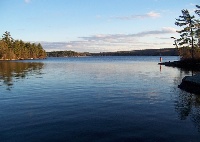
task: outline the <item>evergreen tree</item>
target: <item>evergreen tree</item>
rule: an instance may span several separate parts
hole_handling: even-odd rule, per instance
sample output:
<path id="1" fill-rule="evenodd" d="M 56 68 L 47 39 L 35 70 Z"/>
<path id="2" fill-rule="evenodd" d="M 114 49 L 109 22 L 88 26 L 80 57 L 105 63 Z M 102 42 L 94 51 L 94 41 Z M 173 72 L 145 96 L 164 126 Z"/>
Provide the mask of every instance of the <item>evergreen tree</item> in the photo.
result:
<path id="1" fill-rule="evenodd" d="M 199 15 L 200 17 L 200 6 L 198 5 L 195 6 L 199 9 L 195 10 L 195 13 Z"/>
<path id="2" fill-rule="evenodd" d="M 46 58 L 46 53 L 44 49 L 43 49 L 41 44 L 40 43 L 37 45 L 34 43 L 25 42 L 21 40 L 15 40 L 11 37 L 10 33 L 6 31 L 3 35 L 1 40 L 0 41 L 0 59 L 3 60 L 21 59 L 39 58 Z"/>
<path id="3" fill-rule="evenodd" d="M 196 22 L 197 29 L 196 33 L 198 40 L 198 46 L 200 49 L 200 19 L 197 19 Z M 196 5 L 197 9 L 196 11 L 195 9 L 195 13 L 199 16 L 200 16 L 200 6 L 198 5 Z"/>
<path id="4" fill-rule="evenodd" d="M 13 39 L 10 34 L 11 33 L 6 31 L 3 35 L 2 38 L 3 41 L 7 44 L 8 48 L 12 48 L 12 44 L 14 40 Z"/>
<path id="5" fill-rule="evenodd" d="M 180 33 L 180 37 L 177 41 L 180 47 L 187 47 L 191 48 L 191 56 L 193 60 L 194 57 L 194 47 L 195 47 L 198 45 L 196 44 L 198 39 L 196 35 L 196 32 L 198 28 L 196 23 L 195 16 L 193 15 L 191 16 L 188 10 L 182 10 L 182 15 L 177 19 L 176 20 L 175 25 L 182 27 L 183 27 L 183 29 L 179 31 L 176 32 Z"/>

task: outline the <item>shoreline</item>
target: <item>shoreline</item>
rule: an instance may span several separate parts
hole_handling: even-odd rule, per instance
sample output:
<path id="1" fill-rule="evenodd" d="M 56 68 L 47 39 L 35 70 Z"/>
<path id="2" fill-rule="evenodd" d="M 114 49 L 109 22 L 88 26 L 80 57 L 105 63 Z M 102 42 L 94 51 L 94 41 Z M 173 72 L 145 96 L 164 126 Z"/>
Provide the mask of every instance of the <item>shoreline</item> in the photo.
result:
<path id="1" fill-rule="evenodd" d="M 19 61 L 32 60 L 42 60 L 47 58 L 29 58 L 25 59 L 21 58 L 22 59 L 0 59 L 0 61 Z"/>
<path id="2" fill-rule="evenodd" d="M 160 65 L 164 65 L 170 67 L 175 67 L 180 68 L 184 70 L 199 71 L 200 71 L 200 62 L 194 62 L 194 63 L 190 61 L 189 62 L 185 61 L 177 61 L 169 62 L 171 61 L 167 62 L 161 62 L 157 64 Z"/>
<path id="3" fill-rule="evenodd" d="M 182 80 L 181 84 L 177 86 L 179 87 L 177 88 L 179 88 L 190 93 L 192 93 L 200 95 L 200 66 L 200 62 L 196 61 L 197 62 L 193 62 L 189 61 L 190 62 L 182 61 L 176 61 L 170 62 L 171 61 L 167 62 L 162 62 L 157 64 L 160 65 L 164 65 L 170 67 L 174 67 L 189 71 L 195 71 L 199 72 L 195 75 L 189 76 L 185 76 Z"/>

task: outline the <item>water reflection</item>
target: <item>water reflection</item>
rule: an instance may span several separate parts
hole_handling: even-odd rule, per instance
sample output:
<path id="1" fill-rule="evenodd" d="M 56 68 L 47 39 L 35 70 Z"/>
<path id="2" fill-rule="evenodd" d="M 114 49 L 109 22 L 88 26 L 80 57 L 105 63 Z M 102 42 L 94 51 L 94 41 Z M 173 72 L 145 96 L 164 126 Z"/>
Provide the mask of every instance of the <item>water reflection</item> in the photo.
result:
<path id="1" fill-rule="evenodd" d="M 0 86 L 5 85 L 9 88 L 6 89 L 10 90 L 10 89 L 13 85 L 16 80 L 20 79 L 24 79 L 29 75 L 37 75 L 41 74 L 41 69 L 42 69 L 44 64 L 43 63 L 31 62 L 0 62 Z"/>
<path id="2" fill-rule="evenodd" d="M 180 120 L 186 120 L 187 118 L 191 119 L 191 120 L 194 124 L 196 128 L 197 126 L 197 128 L 200 133 L 200 97 L 199 95 L 195 95 L 193 94 L 187 93 L 183 91 L 184 92 L 182 92 L 177 96 L 177 100 L 175 102 L 175 109 L 177 113 Z"/>
<path id="3" fill-rule="evenodd" d="M 178 88 L 174 88 L 176 92 L 178 92 L 176 96 L 175 97 L 175 111 L 177 112 L 179 120 L 185 120 L 190 119 L 193 123 L 195 127 L 197 127 L 199 133 L 200 131 L 200 96 L 199 94 L 195 94 L 189 93 L 185 91 L 181 90 Z M 180 70 L 180 76 L 177 76 L 176 80 L 175 78 L 174 81 L 174 86 L 178 86 L 181 82 L 182 78 L 186 75 L 191 75 L 193 73 L 192 71 L 184 70 Z M 198 71 L 193 72 L 196 73 L 194 74 L 198 73 Z"/>

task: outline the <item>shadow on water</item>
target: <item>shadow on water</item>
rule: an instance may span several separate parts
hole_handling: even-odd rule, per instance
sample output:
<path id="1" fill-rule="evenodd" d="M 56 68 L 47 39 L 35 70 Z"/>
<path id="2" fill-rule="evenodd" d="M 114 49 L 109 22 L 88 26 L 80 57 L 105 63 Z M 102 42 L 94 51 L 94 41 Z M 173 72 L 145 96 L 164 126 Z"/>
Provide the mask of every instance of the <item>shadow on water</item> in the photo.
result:
<path id="1" fill-rule="evenodd" d="M 185 120 L 189 118 L 194 124 L 196 128 L 197 127 L 199 133 L 200 131 L 200 96 L 188 93 L 183 92 L 181 93 L 177 96 L 177 100 L 175 102 L 175 109 L 177 113 L 180 120 Z"/>
<path id="2" fill-rule="evenodd" d="M 200 94 L 197 94 L 189 93 L 180 89 L 177 87 L 178 88 L 173 88 L 179 93 L 176 93 L 174 104 L 175 106 L 175 111 L 177 112 L 178 116 L 179 119 L 184 121 L 185 120 L 189 119 L 194 125 L 198 130 L 199 134 L 200 132 Z M 178 86 L 181 82 L 182 78 L 186 75 L 187 75 L 191 76 L 194 72 L 194 74 L 199 73 L 199 71 L 195 71 L 187 70 L 180 69 L 180 76 L 177 77 L 174 81 L 175 86 Z"/>
<path id="3" fill-rule="evenodd" d="M 41 69 L 42 69 L 44 64 L 43 63 L 31 62 L 0 62 L 0 86 L 5 85 L 6 85 L 8 90 L 10 90 L 14 84 L 14 82 L 20 79 L 25 79 L 27 76 L 32 75 L 40 75 L 41 73 Z"/>

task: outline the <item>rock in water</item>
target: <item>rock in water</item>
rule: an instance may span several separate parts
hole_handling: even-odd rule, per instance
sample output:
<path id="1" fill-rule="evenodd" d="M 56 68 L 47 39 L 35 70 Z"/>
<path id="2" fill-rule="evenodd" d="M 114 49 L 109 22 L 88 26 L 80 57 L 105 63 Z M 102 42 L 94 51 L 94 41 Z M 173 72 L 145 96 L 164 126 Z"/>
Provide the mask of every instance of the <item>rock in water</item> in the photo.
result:
<path id="1" fill-rule="evenodd" d="M 200 94 L 200 74 L 197 74 L 193 76 L 185 76 L 182 80 L 182 82 L 179 86 L 179 88 L 188 92 Z"/>

